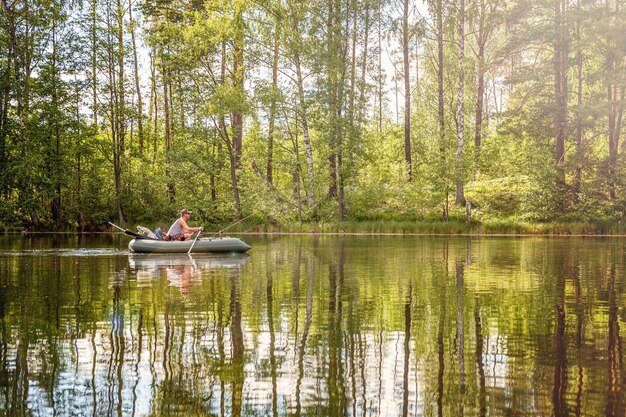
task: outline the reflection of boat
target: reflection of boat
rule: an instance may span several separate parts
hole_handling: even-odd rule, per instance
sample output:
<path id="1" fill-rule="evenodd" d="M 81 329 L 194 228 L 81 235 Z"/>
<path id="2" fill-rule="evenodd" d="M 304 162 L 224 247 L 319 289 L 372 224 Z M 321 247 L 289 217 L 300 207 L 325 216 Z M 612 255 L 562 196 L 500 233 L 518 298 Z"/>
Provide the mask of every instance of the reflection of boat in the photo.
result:
<path id="1" fill-rule="evenodd" d="M 185 254 L 129 254 L 129 266 L 135 275 L 139 286 L 153 285 L 155 278 L 166 278 L 170 286 L 179 287 L 182 293 L 187 293 L 193 283 L 200 283 L 206 271 L 232 271 L 238 275 L 239 268 L 251 257 L 246 254 L 224 255 L 198 255 L 192 256 Z"/>
<path id="2" fill-rule="evenodd" d="M 196 255 L 192 257 L 188 255 L 176 254 L 162 255 L 164 254 L 129 254 L 129 265 L 131 269 L 142 270 L 152 270 L 164 267 L 190 266 L 196 269 L 208 269 L 237 268 L 243 265 L 251 256 L 245 254 L 218 256 L 200 256 Z"/>
<path id="3" fill-rule="evenodd" d="M 149 239 L 143 239 L 137 238 L 130 241 L 128 247 L 131 252 L 140 253 L 187 253 L 191 247 L 193 253 L 211 252 L 218 253 L 242 253 L 248 251 L 251 247 L 240 239 L 228 237 L 221 237 L 217 238 L 205 238 L 197 239 L 194 244 L 194 240 L 182 241 L 165 241 Z"/>

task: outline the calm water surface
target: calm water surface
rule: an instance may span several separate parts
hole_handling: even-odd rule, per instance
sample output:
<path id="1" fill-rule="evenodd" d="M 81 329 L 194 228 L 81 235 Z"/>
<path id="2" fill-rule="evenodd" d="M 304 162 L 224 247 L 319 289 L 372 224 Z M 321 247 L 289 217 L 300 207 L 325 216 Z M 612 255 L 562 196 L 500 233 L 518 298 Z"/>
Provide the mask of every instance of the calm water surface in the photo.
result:
<path id="1" fill-rule="evenodd" d="M 244 237 L 253 248 L 246 256 L 129 255 L 126 237 L 40 237 L 0 236 L 0 415 L 150 415 L 301 416 L 494 416 L 517 415 L 624 416 L 626 407 L 626 368 L 623 355 L 626 314 L 626 239 L 367 237 Z"/>

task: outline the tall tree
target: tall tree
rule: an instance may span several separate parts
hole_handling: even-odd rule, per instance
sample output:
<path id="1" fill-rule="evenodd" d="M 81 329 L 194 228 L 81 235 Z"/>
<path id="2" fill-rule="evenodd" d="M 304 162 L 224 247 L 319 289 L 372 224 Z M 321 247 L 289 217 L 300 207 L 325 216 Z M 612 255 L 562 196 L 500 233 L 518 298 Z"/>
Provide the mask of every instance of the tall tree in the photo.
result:
<path id="1" fill-rule="evenodd" d="M 60 108 L 61 104 L 60 99 L 60 82 L 58 56 L 59 58 L 58 31 L 58 24 L 60 19 L 61 9 L 61 5 L 53 4 L 51 20 L 52 28 L 51 38 L 52 40 L 52 48 L 49 60 L 49 66 L 51 82 L 51 102 L 53 107 L 49 123 L 50 127 L 49 135 L 51 140 L 48 158 L 50 162 L 49 167 L 53 182 L 53 195 L 51 203 L 51 215 L 54 226 L 60 230 L 62 221 L 61 216 L 61 187 L 62 187 L 60 166 L 63 166 L 61 159 L 61 116 Z"/>
<path id="2" fill-rule="evenodd" d="M 298 115 L 302 129 L 306 158 L 307 174 L 307 187 L 306 191 L 307 199 L 307 203 L 310 207 L 314 200 L 315 184 L 313 150 L 309 128 L 309 119 L 307 103 L 305 99 L 304 84 L 304 78 L 302 64 L 302 59 L 303 51 L 307 49 L 304 44 L 303 33 L 303 24 L 305 20 L 302 9 L 298 3 L 292 0 L 289 0 L 286 6 L 288 10 L 289 19 L 285 28 L 286 34 L 286 48 L 287 54 L 292 63 L 295 73 L 295 83 L 297 102 Z"/>
<path id="3" fill-rule="evenodd" d="M 581 26 L 582 12 L 580 0 L 576 1 L 576 17 L 575 30 L 576 52 L 576 109 L 577 113 L 576 122 L 575 142 L 576 146 L 575 166 L 575 170 L 572 187 L 575 199 L 578 200 L 581 185 L 582 177 L 583 141 L 583 124 L 582 115 L 583 93 L 583 49 L 581 31 Z"/>
<path id="4" fill-rule="evenodd" d="M 277 9 L 274 11 L 275 15 L 274 38 L 273 47 L 272 70 L 272 86 L 269 116 L 268 137 L 267 176 L 269 183 L 273 185 L 273 160 L 276 112 L 277 108 L 277 99 L 278 91 L 277 87 L 278 83 L 278 71 L 279 51 L 281 31 L 280 10 Z"/>
<path id="5" fill-rule="evenodd" d="M 367 109 L 366 93 L 367 89 L 368 58 L 370 54 L 369 47 L 369 33 L 371 29 L 371 20 L 370 16 L 372 7 L 371 0 L 365 0 L 365 18 L 363 34 L 364 39 L 363 42 L 363 50 L 361 62 L 361 77 L 359 85 L 359 113 L 358 117 L 361 122 L 364 122 L 363 118 L 366 113 Z"/>
<path id="6" fill-rule="evenodd" d="M 342 30 L 343 15 L 340 0 L 328 0 L 327 9 L 327 48 L 328 59 L 326 76 L 328 88 L 328 140 L 330 151 L 328 156 L 330 176 L 330 182 L 328 196 L 337 199 L 338 207 L 338 221 L 342 223 L 344 215 L 343 163 L 344 131 L 343 109 L 345 96 L 344 83 L 347 69 L 346 62 L 348 36 Z"/>
<path id="7" fill-rule="evenodd" d="M 132 1 L 129 1 L 128 7 L 129 19 L 129 33 L 131 37 L 133 58 L 135 91 L 137 96 L 137 121 L 139 145 L 139 149 L 140 153 L 143 153 L 144 145 L 143 115 L 143 110 L 142 97 L 140 85 L 139 69 L 136 40 L 136 31 L 137 21 L 134 20 L 132 16 Z"/>
<path id="8" fill-rule="evenodd" d="M 328 138 L 330 151 L 328 157 L 330 181 L 328 192 L 328 198 L 337 198 L 337 140 L 336 136 L 337 116 L 337 66 L 337 56 L 338 52 L 336 43 L 338 35 L 336 26 L 342 24 L 336 22 L 338 14 L 336 0 L 327 0 L 327 61 L 328 107 L 329 125 Z"/>
<path id="9" fill-rule="evenodd" d="M 403 0 L 402 29 L 402 42 L 403 58 L 404 80 L 404 95 L 405 99 L 404 104 L 404 140 L 405 162 L 409 181 L 412 181 L 413 177 L 413 172 L 411 158 L 411 97 L 410 74 L 409 41 L 410 37 L 409 28 L 409 0 Z"/>
<path id="10" fill-rule="evenodd" d="M 567 2 L 564 0 L 554 0 L 554 53 L 553 57 L 554 69 L 554 91 L 555 109 L 554 118 L 556 142 L 556 162 L 557 166 L 562 172 L 565 155 L 565 141 L 567 133 L 567 107 L 568 83 L 567 79 L 568 65 L 568 39 L 566 15 L 567 9 Z M 563 180 L 563 174 L 560 174 L 561 180 Z"/>
<path id="11" fill-rule="evenodd" d="M 446 164 L 446 142 L 445 121 L 444 98 L 444 28 L 443 15 L 444 13 L 442 0 L 436 0 L 435 9 L 436 28 L 437 48 L 437 81 L 438 103 L 438 133 L 440 157 L 442 162 L 444 168 Z M 443 211 L 443 220 L 448 222 L 448 194 L 449 192 L 447 182 L 445 185 L 445 205 Z"/>
<path id="12" fill-rule="evenodd" d="M 625 62 L 626 56 L 626 49 L 618 39 L 622 37 L 625 18 L 623 12 L 620 8 L 620 0 L 605 0 L 605 21 L 607 28 L 605 29 L 606 37 L 605 45 L 606 51 L 606 85 L 608 108 L 608 142 L 609 156 L 608 161 L 609 195 L 611 199 L 617 198 L 616 184 L 618 157 L 623 116 L 626 85 L 626 66 Z"/>
<path id="13" fill-rule="evenodd" d="M 474 13 L 470 13 L 470 19 L 473 15 L 475 23 L 474 32 L 476 47 L 474 51 L 476 58 L 476 91 L 475 114 L 474 144 L 476 151 L 476 158 L 479 159 L 483 136 L 486 127 L 484 118 L 485 116 L 486 77 L 488 69 L 493 64 L 487 55 L 487 48 L 498 26 L 502 24 L 501 0 L 479 0 L 478 3 L 470 4 L 470 8 L 475 7 Z"/>
<path id="14" fill-rule="evenodd" d="M 233 7 L 233 57 L 232 63 L 233 63 L 232 73 L 233 91 L 243 96 L 244 92 L 244 18 L 243 18 L 245 2 L 234 2 Z M 235 109 L 232 113 L 231 120 L 233 135 L 233 146 L 235 154 L 235 162 L 237 167 L 239 167 L 242 153 L 243 127 L 243 112 L 239 109 Z"/>
<path id="15" fill-rule="evenodd" d="M 476 77 L 477 81 L 476 86 L 475 126 L 474 145 L 479 155 L 482 143 L 483 127 L 483 113 L 485 89 L 485 49 L 487 40 L 486 19 L 486 5 L 485 0 L 479 0 L 479 10 L 477 38 L 477 72 Z"/>
<path id="16" fill-rule="evenodd" d="M 457 67 L 458 75 L 457 98 L 457 140 L 456 163 L 456 190 L 455 201 L 457 205 L 465 205 L 464 186 L 464 147 L 465 113 L 464 100 L 465 88 L 464 84 L 465 80 L 464 65 L 465 35 L 465 0 L 459 0 L 458 23 L 458 54 Z"/>
<path id="17" fill-rule="evenodd" d="M 165 174 L 167 181 L 167 193 L 171 202 L 175 202 L 175 185 L 171 171 L 172 136 L 171 98 L 171 83 L 169 71 L 164 64 L 162 71 L 163 93 L 163 107 L 164 119 L 163 123 L 165 150 Z"/>
<path id="18" fill-rule="evenodd" d="M 91 75 L 92 103 L 92 121 L 94 126 L 98 126 L 98 86 L 97 71 L 98 67 L 97 63 L 98 59 L 97 18 L 98 20 L 97 0 L 91 0 L 91 23 L 90 28 L 91 42 Z"/>
<path id="19" fill-rule="evenodd" d="M 107 11 L 107 62 L 109 103 L 108 104 L 109 136 L 112 142 L 112 157 L 114 176 L 115 202 L 118 214 L 118 218 L 121 223 L 125 223 L 125 215 L 123 207 L 123 170 L 125 155 L 126 116 L 125 59 L 124 32 L 124 8 L 121 0 L 116 0 Z M 115 13 L 111 17 L 111 11 Z"/>

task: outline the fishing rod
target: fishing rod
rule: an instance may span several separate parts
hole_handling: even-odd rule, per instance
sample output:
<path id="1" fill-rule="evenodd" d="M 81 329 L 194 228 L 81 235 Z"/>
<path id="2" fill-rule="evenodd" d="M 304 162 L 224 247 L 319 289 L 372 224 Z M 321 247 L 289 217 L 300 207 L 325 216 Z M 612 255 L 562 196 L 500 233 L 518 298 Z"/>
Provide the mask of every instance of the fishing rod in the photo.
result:
<path id="1" fill-rule="evenodd" d="M 231 224 L 215 233 L 208 238 L 210 238 L 220 234 L 231 227 L 236 225 L 253 216 L 253 214 L 250 214 L 250 215 L 237 221 L 237 222 Z"/>

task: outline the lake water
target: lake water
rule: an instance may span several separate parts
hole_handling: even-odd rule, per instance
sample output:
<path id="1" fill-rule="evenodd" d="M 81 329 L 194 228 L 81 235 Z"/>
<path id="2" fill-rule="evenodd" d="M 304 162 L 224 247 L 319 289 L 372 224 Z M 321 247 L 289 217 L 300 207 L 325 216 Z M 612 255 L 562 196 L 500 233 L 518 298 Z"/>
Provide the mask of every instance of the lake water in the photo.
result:
<path id="1" fill-rule="evenodd" d="M 245 256 L 187 255 L 130 255 L 125 237 L 24 237 L 12 235 L 0 237 L 0 415 L 144 415 L 307 416 L 500 416 L 517 415 L 624 416 L 626 407 L 626 368 L 623 355 L 626 314 L 626 239 L 428 237 L 244 236 L 253 249 Z"/>

